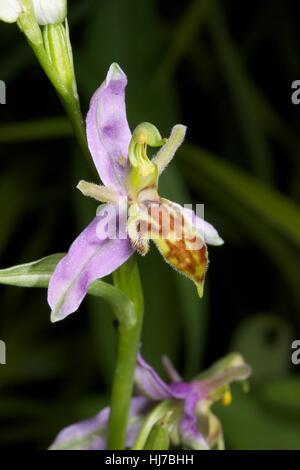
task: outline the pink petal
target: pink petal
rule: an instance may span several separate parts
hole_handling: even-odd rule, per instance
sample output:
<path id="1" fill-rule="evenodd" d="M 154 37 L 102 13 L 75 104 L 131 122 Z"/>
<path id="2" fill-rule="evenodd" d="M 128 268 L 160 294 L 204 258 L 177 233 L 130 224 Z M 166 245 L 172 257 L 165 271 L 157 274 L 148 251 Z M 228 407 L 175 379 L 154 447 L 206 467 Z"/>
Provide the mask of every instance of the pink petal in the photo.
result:
<path id="1" fill-rule="evenodd" d="M 190 391 L 190 385 L 183 382 L 169 385 L 164 382 L 159 376 L 153 368 L 142 358 L 141 354 L 138 354 L 137 365 L 135 375 L 135 382 L 139 391 L 145 396 L 150 399 L 155 401 L 164 400 L 170 398 L 182 399 L 183 400 L 187 397 Z"/>
<path id="2" fill-rule="evenodd" d="M 52 311 L 52 316 L 51 318 L 53 322 L 61 320 L 77 310 L 87 292 L 89 286 L 92 282 L 109 274 L 115 270 L 127 260 L 133 252 L 128 238 L 116 238 L 116 234 L 112 234 L 110 230 L 113 225 L 120 219 L 120 215 L 113 210 L 114 206 L 106 204 L 99 212 L 97 216 L 73 243 L 67 255 L 58 264 L 50 280 L 48 291 L 48 301 Z"/>
<path id="3" fill-rule="evenodd" d="M 195 224 L 198 231 L 205 240 L 206 243 L 212 245 L 216 246 L 220 246 L 224 244 L 224 240 L 220 237 L 217 230 L 209 223 L 202 218 L 196 215 L 196 213 L 191 209 L 185 207 L 184 212 L 188 220 L 193 224 Z"/>
<path id="4" fill-rule="evenodd" d="M 55 439 L 50 448 L 50 450 L 106 450 L 106 437 L 110 411 L 110 407 L 106 407 L 95 416 L 86 420 L 77 423 L 69 426 L 62 430 Z M 131 447 L 142 424 L 142 414 L 147 410 L 148 404 L 147 400 L 143 397 L 134 397 L 131 402 L 130 411 L 130 417 L 132 419 L 128 426 L 126 442 L 126 447 Z"/>
<path id="5" fill-rule="evenodd" d="M 180 422 L 179 429 L 182 440 L 184 444 L 193 449 L 199 449 L 208 450 L 208 445 L 202 433 L 198 430 L 197 421 L 196 410 L 197 404 L 200 399 L 200 395 L 198 390 L 191 385 L 190 392 L 185 401 L 184 407 L 184 411 L 183 416 Z"/>
<path id="6" fill-rule="evenodd" d="M 120 192 L 124 194 L 124 181 L 126 174 L 126 168 L 128 153 L 128 149 L 131 138 L 131 133 L 127 122 L 125 100 L 125 90 L 127 83 L 127 77 L 117 63 L 113 63 L 110 67 L 105 81 L 96 92 L 92 98 L 87 118 L 87 135 L 89 147 L 96 167 L 103 183 L 108 186 L 112 186 Z"/>

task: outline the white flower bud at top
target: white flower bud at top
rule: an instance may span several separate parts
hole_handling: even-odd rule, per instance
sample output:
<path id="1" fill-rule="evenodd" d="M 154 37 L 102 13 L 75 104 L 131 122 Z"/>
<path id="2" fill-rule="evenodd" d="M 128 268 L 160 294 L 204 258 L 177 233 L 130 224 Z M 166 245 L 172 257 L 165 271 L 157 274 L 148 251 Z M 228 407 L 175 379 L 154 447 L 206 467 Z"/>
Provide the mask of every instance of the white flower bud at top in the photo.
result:
<path id="1" fill-rule="evenodd" d="M 33 13 L 34 13 L 36 20 L 40 25 L 54 24 L 61 23 L 65 20 L 67 13 L 67 0 L 32 0 Z M 16 22 L 22 12 L 26 12 L 26 5 L 27 1 L 21 0 L 0 0 L 0 20 L 10 23 Z"/>
<path id="2" fill-rule="evenodd" d="M 41 25 L 53 24 L 62 23 L 65 19 L 67 15 L 67 0 L 32 0 L 34 13 L 38 23 Z"/>
<path id="3" fill-rule="evenodd" d="M 22 11 L 22 8 L 20 0 L 0 0 L 0 20 L 1 20 L 8 23 L 12 23 L 16 22 L 19 16 Z"/>

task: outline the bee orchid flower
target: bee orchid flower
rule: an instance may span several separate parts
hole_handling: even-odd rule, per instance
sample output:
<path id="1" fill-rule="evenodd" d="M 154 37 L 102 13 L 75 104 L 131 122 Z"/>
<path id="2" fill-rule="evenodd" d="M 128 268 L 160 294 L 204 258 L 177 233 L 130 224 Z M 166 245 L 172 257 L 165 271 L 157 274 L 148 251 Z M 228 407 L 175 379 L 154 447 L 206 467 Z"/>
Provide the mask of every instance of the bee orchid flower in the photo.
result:
<path id="1" fill-rule="evenodd" d="M 167 373 L 171 379 L 171 383 L 164 382 L 150 365 L 139 354 L 136 367 L 135 378 L 137 396 L 132 397 L 126 443 L 127 448 L 131 447 L 135 450 L 140 450 L 144 448 L 153 426 L 158 422 L 163 422 L 172 447 L 178 447 L 199 450 L 224 449 L 224 443 L 222 425 L 211 409 L 212 403 L 220 401 L 225 405 L 231 404 L 231 397 L 230 384 L 234 382 L 245 382 L 251 374 L 251 370 L 240 354 L 232 353 L 217 362 L 189 383 L 182 380 L 168 358 L 164 358 L 163 362 Z M 110 409 L 106 407 L 95 416 L 87 420 L 69 426 L 60 432 L 50 448 L 54 450 L 104 450 L 106 446 L 107 429 Z"/>
<path id="2" fill-rule="evenodd" d="M 48 301 L 52 310 L 52 321 L 59 321 L 77 310 L 92 282 L 111 273 L 121 265 L 136 251 L 143 256 L 148 253 L 150 239 L 154 242 L 164 258 L 169 264 L 194 282 L 200 295 L 202 295 L 205 275 L 208 265 L 208 256 L 206 243 L 221 245 L 223 241 L 213 227 L 191 211 L 161 197 L 158 192 L 159 177 L 170 162 L 185 138 L 186 126 L 178 125 L 173 128 L 169 139 L 163 139 L 157 129 L 151 123 L 141 123 L 132 134 L 127 121 L 125 102 L 126 75 L 116 63 L 110 66 L 106 79 L 93 96 L 87 118 L 87 137 L 91 154 L 103 185 L 80 181 L 78 188 L 86 196 L 91 197 L 104 204 L 99 209 L 95 218 L 73 243 L 68 253 L 58 265 L 49 283 Z M 147 154 L 148 147 L 162 147 L 151 160 Z"/>
<path id="3" fill-rule="evenodd" d="M 244 382 L 251 375 L 251 368 L 244 360 L 242 356 L 236 353 L 232 353 L 218 361 L 190 382 L 183 381 L 167 357 L 163 357 L 163 363 L 166 371 L 171 380 L 169 384 L 163 381 L 156 372 L 140 355 L 138 356 L 135 380 L 139 394 L 146 397 L 153 402 L 165 402 L 166 406 L 160 418 L 168 425 L 173 446 L 183 446 L 195 450 L 224 449 L 224 443 L 222 427 L 220 421 L 211 411 L 211 407 L 214 402 L 221 400 L 225 406 L 230 404 L 232 399 L 230 387 L 231 382 L 240 381 Z M 141 446 L 145 440 L 145 436 L 140 441 Z"/>

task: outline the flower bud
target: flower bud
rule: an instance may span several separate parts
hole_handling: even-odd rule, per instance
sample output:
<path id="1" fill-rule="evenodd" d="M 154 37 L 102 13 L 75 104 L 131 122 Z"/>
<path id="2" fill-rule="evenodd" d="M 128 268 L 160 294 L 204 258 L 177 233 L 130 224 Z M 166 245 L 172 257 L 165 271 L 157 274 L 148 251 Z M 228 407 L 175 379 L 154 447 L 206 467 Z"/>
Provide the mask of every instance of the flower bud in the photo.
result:
<path id="1" fill-rule="evenodd" d="M 12 23 L 16 22 L 19 16 L 22 11 L 22 6 L 20 0 L 1 0 L 0 5 L 0 20 L 1 20 L 8 23 Z"/>
<path id="2" fill-rule="evenodd" d="M 65 19 L 67 15 L 67 0 L 32 0 L 33 8 L 35 16 L 37 21 L 40 25 L 44 25 L 62 23 Z"/>
<path id="3" fill-rule="evenodd" d="M 72 90 L 75 95 L 77 93 L 75 79 L 73 61 L 72 51 L 70 43 L 68 26 L 66 21 L 66 25 L 60 24 L 45 26 L 43 33 L 44 39 L 44 43 L 47 54 L 61 82 L 68 91 Z"/>
<path id="4" fill-rule="evenodd" d="M 67 0 L 1 0 L 0 7 L 0 20 L 10 23 L 14 23 L 18 20 L 21 13 L 31 14 L 31 8 L 37 24 L 42 25 L 62 23 L 65 19 L 67 14 Z"/>
<path id="5" fill-rule="evenodd" d="M 169 431 L 168 433 L 167 421 L 168 415 L 157 421 L 154 425 L 150 433 L 145 445 L 144 450 L 169 450 L 170 444 Z"/>

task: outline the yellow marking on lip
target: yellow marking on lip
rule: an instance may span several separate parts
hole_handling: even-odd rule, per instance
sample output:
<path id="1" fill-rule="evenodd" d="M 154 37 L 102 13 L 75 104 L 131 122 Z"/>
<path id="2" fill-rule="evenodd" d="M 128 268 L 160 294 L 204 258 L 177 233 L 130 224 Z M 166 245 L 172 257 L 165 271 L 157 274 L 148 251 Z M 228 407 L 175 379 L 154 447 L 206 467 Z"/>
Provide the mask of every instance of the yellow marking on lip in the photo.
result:
<path id="1" fill-rule="evenodd" d="M 232 402 L 232 395 L 230 390 L 227 390 L 224 394 L 222 400 L 222 402 L 224 406 L 229 406 Z"/>

